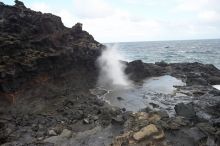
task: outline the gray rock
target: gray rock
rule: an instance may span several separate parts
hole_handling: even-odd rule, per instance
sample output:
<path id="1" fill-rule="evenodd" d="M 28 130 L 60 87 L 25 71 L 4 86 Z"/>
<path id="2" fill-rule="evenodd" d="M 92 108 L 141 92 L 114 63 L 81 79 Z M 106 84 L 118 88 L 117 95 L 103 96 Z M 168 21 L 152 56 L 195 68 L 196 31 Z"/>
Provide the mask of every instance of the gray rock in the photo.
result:
<path id="1" fill-rule="evenodd" d="M 70 130 L 66 129 L 64 129 L 61 134 L 60 136 L 63 138 L 70 138 L 72 136 L 72 132 Z"/>
<path id="2" fill-rule="evenodd" d="M 198 123 L 196 126 L 202 131 L 207 134 L 211 134 L 214 135 L 216 133 L 217 129 L 216 129 L 208 123 Z"/>
<path id="3" fill-rule="evenodd" d="M 214 119 L 212 120 L 213 126 L 220 127 L 220 118 L 216 118 L 218 119 Z"/>
<path id="4" fill-rule="evenodd" d="M 60 145 L 66 141 L 68 141 L 66 140 L 72 136 L 72 132 L 70 130 L 66 129 L 65 128 L 61 134 L 57 136 L 53 136 L 46 139 L 43 141 L 46 142 L 53 143 L 57 145 Z"/>
<path id="5" fill-rule="evenodd" d="M 48 132 L 49 136 L 56 136 L 58 134 L 53 130 L 49 130 Z"/>
<path id="6" fill-rule="evenodd" d="M 193 119 L 196 118 L 196 113 L 194 109 L 194 106 L 192 102 L 191 102 L 187 104 L 181 103 L 180 103 L 176 105 L 175 104 L 174 110 L 175 108 L 176 113 L 178 116 L 182 116 L 189 119 Z"/>
<path id="7" fill-rule="evenodd" d="M 189 129 L 183 130 L 184 133 L 193 139 L 195 143 L 199 143 L 199 140 L 200 142 L 203 138 L 204 139 L 208 137 L 199 129 L 200 128 L 194 127 Z"/>
<path id="8" fill-rule="evenodd" d="M 117 115 L 117 116 L 112 118 L 112 123 L 114 124 L 115 123 L 119 124 L 123 124 L 125 121 L 122 115 Z"/>
<path id="9" fill-rule="evenodd" d="M 169 118 L 169 117 L 168 113 L 164 110 L 161 110 L 156 113 L 159 115 L 160 115 L 161 119 L 168 118 Z"/>

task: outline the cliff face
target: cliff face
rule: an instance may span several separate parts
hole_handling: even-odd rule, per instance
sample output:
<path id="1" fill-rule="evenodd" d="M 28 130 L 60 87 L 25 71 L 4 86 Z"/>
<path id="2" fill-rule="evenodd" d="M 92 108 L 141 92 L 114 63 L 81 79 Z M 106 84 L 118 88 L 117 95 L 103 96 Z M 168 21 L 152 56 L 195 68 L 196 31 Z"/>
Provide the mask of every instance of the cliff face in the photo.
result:
<path id="1" fill-rule="evenodd" d="M 36 12 L 26 8 L 22 2 L 16 1 L 15 6 L 10 6 L 0 3 L 0 92 L 13 92 L 20 88 L 24 83 L 31 80 L 38 75 L 46 73 L 50 78 L 60 76 L 60 74 L 70 70 L 76 70 L 79 68 L 84 68 L 86 72 L 95 72 L 95 60 L 100 54 L 101 50 L 104 46 L 99 43 L 87 32 L 82 30 L 82 24 L 78 23 L 71 28 L 64 27 L 60 17 L 50 14 L 44 14 L 40 12 Z"/>

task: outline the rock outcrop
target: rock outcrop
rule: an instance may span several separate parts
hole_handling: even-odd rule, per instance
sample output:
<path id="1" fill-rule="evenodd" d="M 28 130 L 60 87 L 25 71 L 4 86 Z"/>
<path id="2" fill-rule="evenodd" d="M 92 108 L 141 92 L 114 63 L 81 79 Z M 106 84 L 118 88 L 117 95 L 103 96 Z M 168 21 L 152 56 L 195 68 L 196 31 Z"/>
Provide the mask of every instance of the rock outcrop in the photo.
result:
<path id="1" fill-rule="evenodd" d="M 84 68 L 90 72 L 95 72 L 95 60 L 100 54 L 103 45 L 94 40 L 94 38 L 87 32 L 82 30 L 82 24 L 78 23 L 71 28 L 64 27 L 60 17 L 47 13 L 36 12 L 29 9 L 20 1 L 16 0 L 14 6 L 6 5 L 2 3 L 0 5 L 0 55 L 0 92 L 7 93 L 15 92 L 17 90 L 26 82 L 43 73 L 48 75 L 50 78 L 58 76 L 68 70 L 76 70 L 79 66 Z"/>
<path id="2" fill-rule="evenodd" d="M 140 60 L 137 60 L 130 62 L 126 64 L 127 66 L 125 70 L 126 74 L 128 74 L 130 78 L 131 79 L 136 81 L 141 80 L 147 77 L 158 76 L 165 74 L 166 72 L 165 68 L 162 67 L 152 63 L 144 63 Z"/>
<path id="3" fill-rule="evenodd" d="M 186 118 L 191 119 L 191 120 L 196 118 L 196 112 L 195 112 L 193 103 L 192 102 L 187 104 L 181 103 L 180 103 L 176 105 L 175 106 L 174 108 L 178 116 L 181 116 Z"/>
<path id="4" fill-rule="evenodd" d="M 220 84 L 220 70 L 213 65 L 209 64 L 202 64 L 197 62 L 191 63 L 170 63 L 170 64 L 163 62 L 156 62 L 155 64 L 151 63 L 145 63 L 140 60 L 136 60 L 125 64 L 127 65 L 127 66 L 125 70 L 126 74 L 128 74 L 131 79 L 135 81 L 139 81 L 144 79 L 145 78 L 155 76 L 159 76 L 163 75 L 168 74 L 181 79 L 188 85 L 211 85 Z"/>

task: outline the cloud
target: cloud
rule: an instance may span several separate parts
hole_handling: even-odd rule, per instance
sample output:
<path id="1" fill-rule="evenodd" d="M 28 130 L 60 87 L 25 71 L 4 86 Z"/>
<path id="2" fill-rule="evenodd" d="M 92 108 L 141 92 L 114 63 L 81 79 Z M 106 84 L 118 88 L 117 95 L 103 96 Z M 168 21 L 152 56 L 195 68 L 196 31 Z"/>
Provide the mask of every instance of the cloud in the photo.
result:
<path id="1" fill-rule="evenodd" d="M 200 12 L 198 16 L 200 19 L 201 20 L 207 22 L 216 22 L 220 21 L 220 14 L 218 12 L 211 10 L 209 11 L 204 11 Z"/>
<path id="2" fill-rule="evenodd" d="M 128 13 L 124 11 L 118 10 L 116 10 L 114 15 L 103 18 L 91 19 L 82 19 L 82 22 L 86 30 L 94 35 L 97 40 L 100 40 L 104 42 L 108 42 L 110 39 L 112 42 L 125 41 L 135 41 L 153 38 L 157 38 L 159 34 L 160 28 L 160 24 L 158 21 L 154 20 L 148 20 L 140 19 L 137 17 L 133 16 Z"/>
<path id="3" fill-rule="evenodd" d="M 60 10 L 56 13 L 56 14 L 61 17 L 62 21 L 64 24 L 64 25 L 68 27 L 72 27 L 74 24 L 75 23 L 76 23 L 77 18 L 74 18 L 76 17 L 69 12 L 69 11 L 62 9 Z"/>
<path id="4" fill-rule="evenodd" d="M 44 13 L 51 13 L 53 14 L 61 17 L 62 21 L 63 22 L 65 26 L 70 27 L 72 27 L 76 22 L 76 18 L 72 13 L 67 10 L 63 9 L 64 8 L 59 9 L 51 7 L 47 4 L 42 2 L 35 2 L 37 3 L 33 3 L 30 7 L 31 9 L 36 11 L 40 11 Z"/>
<path id="5" fill-rule="evenodd" d="M 216 10 L 218 9 L 219 11 L 220 7 L 219 9 L 220 1 L 218 0 L 178 0 L 177 5 L 175 8 L 175 10 L 180 11 L 191 12 L 189 11 L 194 12 L 195 12 L 207 10 Z"/>
<path id="6" fill-rule="evenodd" d="M 101 18 L 109 16 L 113 14 L 114 13 L 114 9 L 112 8 L 110 4 L 103 0 L 74 0 L 73 3 L 74 10 L 78 17 L 83 18 Z"/>
<path id="7" fill-rule="evenodd" d="M 31 9 L 36 11 L 40 11 L 45 13 L 49 13 L 52 12 L 52 11 L 49 6 L 45 3 L 41 2 L 37 2 L 39 3 L 34 3 L 31 5 Z"/>
<path id="8" fill-rule="evenodd" d="M 156 1 L 150 0 L 142 0 L 138 1 L 132 0 L 122 0 L 125 4 L 129 5 L 129 7 L 122 5 L 113 6 L 110 1 L 102 0 L 71 0 L 67 7 L 59 7 L 55 5 L 50 5 L 46 2 L 39 2 L 31 4 L 31 8 L 39 11 L 52 13 L 61 17 L 65 26 L 71 27 L 77 22 L 83 23 L 83 29 L 94 35 L 95 39 L 101 42 L 111 42 L 128 41 L 161 40 L 179 39 L 204 38 L 210 38 L 220 36 L 220 22 L 219 18 L 220 10 L 220 1 L 216 0 L 200 0 L 199 2 L 194 0 L 179 0 L 168 4 L 161 0 Z M 141 15 L 134 13 L 141 7 L 148 10 L 150 12 L 142 11 Z M 161 6 L 161 11 L 157 11 L 159 6 Z"/>
<path id="9" fill-rule="evenodd" d="M 209 3 L 209 0 L 199 0 L 199 2 L 196 0 L 180 0 L 179 3 L 175 9 L 175 10 L 180 11 L 196 11 L 200 10 L 204 7 Z"/>

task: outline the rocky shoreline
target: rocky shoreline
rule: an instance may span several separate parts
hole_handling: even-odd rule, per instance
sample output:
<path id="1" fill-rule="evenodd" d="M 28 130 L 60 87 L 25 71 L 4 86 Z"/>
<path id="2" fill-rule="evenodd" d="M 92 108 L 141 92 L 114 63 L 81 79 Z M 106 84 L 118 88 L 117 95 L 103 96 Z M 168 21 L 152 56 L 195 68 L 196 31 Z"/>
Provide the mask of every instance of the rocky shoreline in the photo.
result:
<path id="1" fill-rule="evenodd" d="M 107 145 L 120 146 L 124 145 L 137 146 L 145 145 L 154 146 L 180 146 L 184 145 L 191 146 L 220 146 L 220 91 L 211 86 L 220 84 L 220 70 L 214 66 L 209 64 L 193 63 L 172 63 L 158 62 L 154 64 L 150 63 L 144 63 L 140 60 L 129 62 L 121 62 L 126 65 L 125 72 L 133 82 L 140 82 L 146 78 L 165 75 L 170 75 L 179 79 L 186 83 L 186 86 L 182 86 L 176 87 L 178 92 L 192 99 L 192 101 L 176 104 L 175 107 L 176 116 L 170 117 L 164 110 L 154 110 L 158 105 L 152 103 L 152 107 L 147 107 L 138 112 L 127 111 L 126 108 L 115 107 L 110 105 L 90 92 L 96 87 L 97 78 L 99 73 L 96 64 L 96 60 L 105 46 L 99 43 L 87 32 L 82 29 L 82 24 L 78 23 L 71 28 L 67 28 L 63 25 L 60 17 L 30 10 L 21 2 L 16 0 L 14 6 L 10 6 L 0 3 L 0 80 L 0 145 L 6 146 L 21 145 L 39 146 L 68 145 L 79 145 L 100 146 Z M 210 117 L 204 117 L 202 113 L 208 113 Z M 124 97 L 117 99 L 122 101 Z"/>

